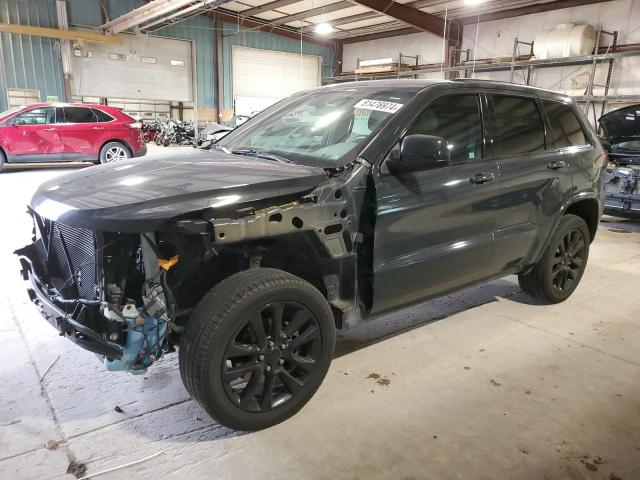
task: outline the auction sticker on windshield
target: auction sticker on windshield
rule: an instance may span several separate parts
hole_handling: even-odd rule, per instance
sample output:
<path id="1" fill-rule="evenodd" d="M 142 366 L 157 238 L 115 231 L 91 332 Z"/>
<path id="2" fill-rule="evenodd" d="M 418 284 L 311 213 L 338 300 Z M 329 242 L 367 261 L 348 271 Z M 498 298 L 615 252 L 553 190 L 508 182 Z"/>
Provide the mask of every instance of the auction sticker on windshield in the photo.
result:
<path id="1" fill-rule="evenodd" d="M 392 102 L 378 100 L 368 99 L 362 99 L 353 107 L 356 109 L 361 109 L 378 111 L 390 113 L 395 113 L 405 105 L 403 104 Z"/>

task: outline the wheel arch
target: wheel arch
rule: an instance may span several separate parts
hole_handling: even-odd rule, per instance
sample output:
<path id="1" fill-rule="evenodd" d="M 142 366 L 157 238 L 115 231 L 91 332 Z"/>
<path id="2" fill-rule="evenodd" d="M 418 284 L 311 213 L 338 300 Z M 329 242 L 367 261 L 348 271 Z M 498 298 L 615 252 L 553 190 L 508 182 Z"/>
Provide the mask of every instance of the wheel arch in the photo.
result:
<path id="1" fill-rule="evenodd" d="M 600 217 L 600 208 L 598 200 L 595 198 L 584 198 L 576 201 L 568 205 L 568 206 L 563 213 L 564 215 L 571 214 L 578 216 L 584 220 L 588 227 L 590 235 L 590 240 L 592 243 L 596 235 Z"/>
<path id="2" fill-rule="evenodd" d="M 98 153 L 99 156 L 101 152 L 105 145 L 109 143 L 115 142 L 123 144 L 129 151 L 129 152 L 133 157 L 133 150 L 130 144 L 126 141 L 119 138 L 112 138 L 103 142 L 100 146 Z"/>

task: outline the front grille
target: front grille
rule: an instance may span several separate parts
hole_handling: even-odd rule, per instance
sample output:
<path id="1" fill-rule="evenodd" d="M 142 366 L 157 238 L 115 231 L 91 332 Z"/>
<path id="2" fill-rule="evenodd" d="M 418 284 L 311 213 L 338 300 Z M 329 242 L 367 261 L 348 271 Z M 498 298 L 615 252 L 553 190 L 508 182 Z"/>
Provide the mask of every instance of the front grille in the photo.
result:
<path id="1" fill-rule="evenodd" d="M 49 281 L 60 293 L 66 299 L 79 298 L 89 300 L 96 300 L 97 280 L 97 262 L 96 257 L 97 245 L 95 233 L 91 230 L 83 228 L 73 227 L 41 218 L 34 213 L 34 218 L 41 231 L 41 236 L 46 254 L 47 275 Z"/>

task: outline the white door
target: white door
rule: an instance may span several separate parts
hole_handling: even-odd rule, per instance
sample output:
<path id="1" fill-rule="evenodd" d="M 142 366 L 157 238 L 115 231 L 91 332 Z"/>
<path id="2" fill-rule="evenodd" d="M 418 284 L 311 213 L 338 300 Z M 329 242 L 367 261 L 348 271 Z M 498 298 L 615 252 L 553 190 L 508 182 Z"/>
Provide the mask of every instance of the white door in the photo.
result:
<path id="1" fill-rule="evenodd" d="M 297 92 L 318 87 L 321 81 L 321 57 L 312 55 L 303 55 L 277 51 L 257 49 L 238 46 L 232 46 L 233 93 L 235 114 L 253 115 L 274 103 Z"/>
<path id="2" fill-rule="evenodd" d="M 125 34 L 120 34 L 123 40 L 122 45 L 114 45 L 94 43 L 75 43 L 72 58 L 72 95 L 80 97 L 100 97 L 143 100 L 149 99 L 181 101 L 185 102 L 193 100 L 192 66 L 191 41 Z"/>

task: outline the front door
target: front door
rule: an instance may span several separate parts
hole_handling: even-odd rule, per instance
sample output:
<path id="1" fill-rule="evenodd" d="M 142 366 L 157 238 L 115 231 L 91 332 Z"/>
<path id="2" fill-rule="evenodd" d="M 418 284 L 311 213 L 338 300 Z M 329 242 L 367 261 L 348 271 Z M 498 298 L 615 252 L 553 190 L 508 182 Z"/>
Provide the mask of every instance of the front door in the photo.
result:
<path id="1" fill-rule="evenodd" d="M 450 165 L 435 169 L 391 174 L 382 163 L 380 172 L 374 175 L 377 202 L 374 241 L 374 287 L 373 312 L 380 312 L 442 293 L 491 275 L 489 268 L 492 253 L 493 233 L 498 223 L 494 203 L 499 194 L 497 163 L 488 157 L 484 147 L 486 137 L 481 115 L 487 103 L 479 91 L 467 94 L 451 94 L 440 97 L 424 109 L 403 136 L 414 134 L 424 134 L 445 138 L 451 157 Z M 389 155 L 399 154 L 395 148 Z"/>
<path id="2" fill-rule="evenodd" d="M 49 162 L 59 160 L 60 146 L 60 138 L 56 123 L 56 111 L 54 107 L 40 107 L 25 111 L 11 118 L 7 123 L 4 134 L 6 142 L 4 146 L 9 162 Z"/>

